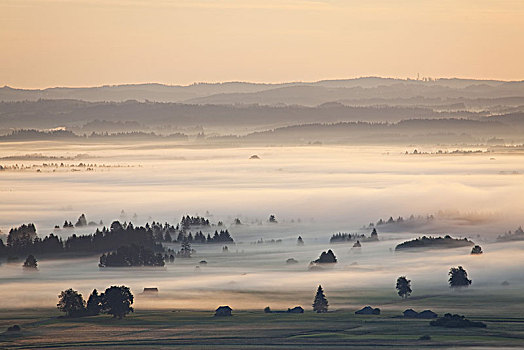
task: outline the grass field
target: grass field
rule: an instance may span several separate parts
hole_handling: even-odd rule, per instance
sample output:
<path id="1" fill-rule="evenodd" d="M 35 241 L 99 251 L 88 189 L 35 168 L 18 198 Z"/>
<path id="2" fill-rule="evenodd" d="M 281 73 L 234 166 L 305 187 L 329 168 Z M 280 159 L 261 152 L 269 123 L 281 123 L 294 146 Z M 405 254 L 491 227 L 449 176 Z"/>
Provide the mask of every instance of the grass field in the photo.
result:
<path id="1" fill-rule="evenodd" d="M 23 328 L 19 334 L 0 333 L 0 348 L 10 349 L 97 348 L 171 348 L 182 347 L 198 349 L 282 349 L 310 347 L 317 348 L 446 348 L 454 347 L 475 348 L 522 348 L 524 344 L 524 298 L 514 291 L 474 292 L 427 295 L 409 300 L 382 300 L 378 295 L 372 298 L 375 306 L 381 307 L 383 311 L 380 316 L 356 316 L 353 309 L 335 310 L 326 314 L 317 314 L 308 310 L 303 314 L 266 314 L 259 310 L 235 310 L 232 317 L 215 318 L 212 311 L 168 310 L 137 310 L 121 321 L 105 315 L 75 319 L 60 318 L 57 309 L 26 309 L 0 310 L 0 327 L 5 330 L 9 325 L 18 324 Z M 429 321 L 397 318 L 403 310 L 411 307 L 418 311 L 429 308 L 439 313 L 450 312 L 463 314 L 473 320 L 479 320 L 488 324 L 486 329 L 448 329 L 429 326 Z M 432 340 L 418 340 L 423 335 L 430 335 Z M 356 298 L 364 300 L 364 295 Z"/>

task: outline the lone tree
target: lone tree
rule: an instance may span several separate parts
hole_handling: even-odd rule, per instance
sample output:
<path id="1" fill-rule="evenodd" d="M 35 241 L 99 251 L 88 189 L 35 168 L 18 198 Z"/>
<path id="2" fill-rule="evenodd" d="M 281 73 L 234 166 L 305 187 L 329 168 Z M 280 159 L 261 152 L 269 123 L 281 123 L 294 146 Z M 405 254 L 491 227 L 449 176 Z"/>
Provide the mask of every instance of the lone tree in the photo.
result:
<path id="1" fill-rule="evenodd" d="M 85 312 L 85 302 L 81 294 L 71 288 L 64 291 L 58 296 L 59 300 L 57 307 L 60 311 L 65 312 L 68 317 L 77 317 L 82 316 Z"/>
<path id="2" fill-rule="evenodd" d="M 88 315 L 93 316 L 99 315 L 102 310 L 102 299 L 101 295 L 99 295 L 97 290 L 95 288 L 90 295 L 87 302 L 87 306 L 86 310 Z"/>
<path id="3" fill-rule="evenodd" d="M 29 255 L 26 259 L 23 265 L 24 268 L 33 269 L 37 269 L 37 262 L 36 258 L 32 255 Z"/>
<path id="4" fill-rule="evenodd" d="M 105 312 L 105 313 L 113 315 L 113 317 L 121 319 L 127 314 L 134 311 L 133 307 L 130 306 L 133 304 L 134 298 L 129 288 L 125 286 L 112 286 L 107 288 L 102 295 L 102 308 Z"/>
<path id="5" fill-rule="evenodd" d="M 397 291 L 399 296 L 405 299 L 412 293 L 411 285 L 411 281 L 406 278 L 405 276 L 400 276 L 402 277 L 398 277 L 396 284 L 396 289 Z"/>
<path id="6" fill-rule="evenodd" d="M 471 254 L 474 255 L 478 255 L 483 253 L 481 246 L 477 245 L 475 245 L 472 249 Z"/>
<path id="7" fill-rule="evenodd" d="M 185 258 L 191 258 L 192 250 L 190 242 L 188 240 L 184 240 L 181 244 L 181 248 L 179 252 L 177 254 L 178 257 Z"/>
<path id="8" fill-rule="evenodd" d="M 303 246 L 304 244 L 304 242 L 301 236 L 298 236 L 297 243 L 298 246 Z"/>
<path id="9" fill-rule="evenodd" d="M 457 268 L 452 267 L 449 272 L 448 275 L 450 276 L 448 281 L 450 286 L 450 288 L 456 288 L 467 287 L 472 284 L 472 280 L 468 279 L 468 276 L 466 270 L 464 270 L 462 266 L 458 266 Z"/>
<path id="10" fill-rule="evenodd" d="M 319 284 L 317 291 L 313 304 L 313 310 L 317 312 L 318 313 L 323 313 L 328 311 L 328 301 L 325 296 L 322 288 Z"/>
<path id="11" fill-rule="evenodd" d="M 269 216 L 269 220 L 267 220 L 271 223 L 277 223 L 277 221 L 275 215 L 273 215 L 273 214 Z"/>
<path id="12" fill-rule="evenodd" d="M 75 222 L 75 227 L 80 227 L 87 226 L 87 224 L 88 224 L 86 219 L 85 214 L 81 214 L 76 223 Z"/>

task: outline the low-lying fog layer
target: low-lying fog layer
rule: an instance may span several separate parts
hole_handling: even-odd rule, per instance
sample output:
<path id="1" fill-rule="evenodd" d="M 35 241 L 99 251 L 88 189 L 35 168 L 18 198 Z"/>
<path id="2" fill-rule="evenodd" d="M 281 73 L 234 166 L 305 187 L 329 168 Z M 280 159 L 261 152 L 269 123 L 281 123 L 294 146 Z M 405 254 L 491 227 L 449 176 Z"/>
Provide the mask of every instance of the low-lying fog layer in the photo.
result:
<path id="1" fill-rule="evenodd" d="M 71 287 L 78 289 L 87 297 L 92 288 L 103 289 L 112 284 L 127 284 L 138 295 L 144 287 L 159 287 L 159 298 L 137 297 L 137 307 L 212 308 L 224 303 L 239 308 L 309 305 L 316 285 L 322 283 L 327 292 L 357 289 L 387 288 L 392 296 L 395 277 L 406 275 L 413 280 L 413 290 L 447 290 L 447 272 L 451 266 L 464 265 L 474 282 L 472 288 L 491 288 L 508 279 L 513 287 L 522 285 L 523 243 L 493 243 L 495 236 L 524 224 L 522 213 L 524 206 L 524 164 L 522 155 L 499 154 L 447 155 L 405 155 L 406 148 L 382 147 L 332 147 L 328 146 L 208 149 L 189 149 L 156 144 L 141 145 L 79 146 L 42 142 L 27 144 L 1 144 L 1 157 L 38 153 L 51 156 L 87 155 L 83 163 L 132 166 L 96 168 L 92 171 L 71 171 L 49 167 L 24 171 L 6 170 L 0 172 L 0 228 L 5 235 L 11 227 L 30 222 L 35 222 L 39 236 L 50 234 L 54 225 L 61 225 L 66 219 L 74 223 L 81 213 L 85 213 L 89 222 L 103 220 L 107 226 L 114 219 L 130 220 L 139 225 L 151 220 L 175 223 L 185 214 L 205 216 L 215 223 L 221 219 L 227 226 L 238 216 L 246 225 L 230 227 L 230 232 L 238 245 L 229 245 L 229 253 L 222 253 L 222 245 L 194 245 L 197 252 L 192 259 L 180 259 L 159 269 L 98 269 L 98 256 L 74 260 L 42 260 L 38 272 L 23 272 L 20 263 L 0 265 L 2 293 L 0 307 L 55 305 L 58 291 Z M 351 249 L 351 244 L 329 245 L 329 237 L 336 232 L 363 232 L 359 228 L 381 218 L 415 215 L 437 214 L 440 210 L 446 212 L 430 224 L 399 232 L 379 232 L 381 242 L 364 244 L 360 252 Z M 419 232 L 467 237 L 482 245 L 485 255 L 470 257 L 468 248 L 422 253 L 393 253 L 396 243 L 418 236 Z M 319 272 L 306 271 L 308 263 L 331 246 L 340 261 L 334 268 Z M 42 164 L 42 160 L 4 161 L 1 165 Z M 281 244 L 250 244 L 261 239 L 283 239 Z M 299 234 L 307 242 L 303 248 L 295 246 Z M 279 224 L 265 223 L 270 214 L 276 215 Z M 334 306 L 348 306 L 349 299 L 333 301 Z M 75 233 L 92 233 L 96 228 L 87 227 Z M 298 264 L 286 265 L 287 258 L 297 258 Z M 199 260 L 206 260 L 208 264 L 197 269 Z M 78 160 L 67 160 L 64 164 L 79 164 Z M 255 154 L 261 159 L 248 159 Z M 59 233 L 64 236 L 73 232 Z"/>

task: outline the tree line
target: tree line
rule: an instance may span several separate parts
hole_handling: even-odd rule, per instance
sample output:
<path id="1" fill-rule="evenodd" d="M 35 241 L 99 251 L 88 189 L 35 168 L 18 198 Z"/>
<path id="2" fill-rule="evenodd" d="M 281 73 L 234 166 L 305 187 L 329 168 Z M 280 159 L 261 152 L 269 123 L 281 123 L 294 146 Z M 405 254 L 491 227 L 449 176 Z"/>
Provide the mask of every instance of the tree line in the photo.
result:
<path id="1" fill-rule="evenodd" d="M 58 297 L 59 301 L 57 305 L 58 309 L 66 314 L 67 317 L 74 317 L 95 316 L 102 313 L 111 315 L 115 318 L 117 317 L 121 319 L 129 313 L 134 311 L 132 305 L 134 301 L 134 297 L 129 288 L 125 286 L 111 286 L 100 294 L 94 289 L 86 302 L 81 294 L 77 291 L 70 288 L 61 292 Z"/>

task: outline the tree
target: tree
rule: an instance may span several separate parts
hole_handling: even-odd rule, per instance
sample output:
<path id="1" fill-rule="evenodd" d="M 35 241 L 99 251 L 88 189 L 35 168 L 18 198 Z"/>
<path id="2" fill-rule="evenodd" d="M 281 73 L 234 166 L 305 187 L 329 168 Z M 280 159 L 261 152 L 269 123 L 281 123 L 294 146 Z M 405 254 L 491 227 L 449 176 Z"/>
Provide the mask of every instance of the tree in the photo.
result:
<path id="1" fill-rule="evenodd" d="M 450 286 L 450 288 L 454 288 L 467 287 L 472 284 L 472 280 L 468 279 L 468 276 L 466 270 L 464 270 L 462 266 L 458 266 L 457 268 L 452 267 L 449 272 L 449 276 L 450 276 L 448 281 Z"/>
<path id="2" fill-rule="evenodd" d="M 239 218 L 235 218 L 234 220 L 234 224 L 237 225 L 241 225 L 242 224 Z"/>
<path id="3" fill-rule="evenodd" d="M 75 225 L 75 227 L 80 227 L 87 226 L 87 222 L 86 218 L 84 214 L 81 214 L 77 221 Z"/>
<path id="4" fill-rule="evenodd" d="M 192 251 L 191 244 L 187 241 L 185 241 L 181 243 L 181 248 L 179 252 L 178 251 L 177 256 L 184 258 L 191 258 L 191 255 Z"/>
<path id="5" fill-rule="evenodd" d="M 269 216 L 269 220 L 267 220 L 271 223 L 277 223 L 277 221 L 275 215 L 273 215 L 273 214 Z"/>
<path id="6" fill-rule="evenodd" d="M 81 294 L 71 288 L 64 291 L 58 296 L 59 300 L 57 307 L 60 311 L 65 312 L 68 317 L 77 317 L 82 316 L 85 312 L 85 302 Z"/>
<path id="7" fill-rule="evenodd" d="M 36 269 L 37 267 L 37 262 L 36 258 L 32 255 L 29 255 L 26 259 L 23 265 L 24 268 L 29 268 Z"/>
<path id="8" fill-rule="evenodd" d="M 373 240 L 378 240 L 378 234 L 376 228 L 373 228 L 372 232 L 371 233 L 370 238 Z"/>
<path id="9" fill-rule="evenodd" d="M 477 245 L 475 245 L 472 249 L 471 253 L 472 255 L 476 255 L 483 254 L 483 252 L 481 246 Z"/>
<path id="10" fill-rule="evenodd" d="M 12 228 L 9 232 L 7 239 L 7 246 L 11 247 L 15 249 L 25 249 L 31 246 L 36 237 L 37 238 L 35 225 L 32 223 L 28 224 L 24 224 L 17 228 Z"/>
<path id="11" fill-rule="evenodd" d="M 303 246 L 304 244 L 304 242 L 301 236 L 298 236 L 297 243 L 298 246 Z"/>
<path id="12" fill-rule="evenodd" d="M 113 317 L 121 319 L 127 314 L 134 311 L 133 307 L 130 306 L 133 304 L 134 298 L 129 288 L 125 286 L 111 286 L 105 290 L 105 291 L 102 295 L 102 308 L 105 313 L 113 315 Z"/>
<path id="13" fill-rule="evenodd" d="M 328 301 L 325 296 L 322 288 L 319 284 L 317 291 L 313 304 L 313 310 L 317 312 L 318 313 L 323 313 L 328 311 Z"/>
<path id="14" fill-rule="evenodd" d="M 396 284 L 396 288 L 399 296 L 405 299 L 412 293 L 411 284 L 410 286 L 411 281 L 406 278 L 405 276 L 400 276 L 402 277 L 398 277 Z"/>
<path id="15" fill-rule="evenodd" d="M 322 252 L 320 256 L 317 260 L 313 261 L 315 263 L 321 263 L 319 264 L 328 263 L 336 263 L 337 261 L 337 259 L 332 250 L 331 249 L 326 252 Z"/>
<path id="16" fill-rule="evenodd" d="M 102 309 L 102 299 L 101 295 L 99 295 L 97 290 L 95 288 L 90 295 L 87 302 L 87 306 L 86 310 L 88 315 L 92 316 L 99 315 Z"/>

